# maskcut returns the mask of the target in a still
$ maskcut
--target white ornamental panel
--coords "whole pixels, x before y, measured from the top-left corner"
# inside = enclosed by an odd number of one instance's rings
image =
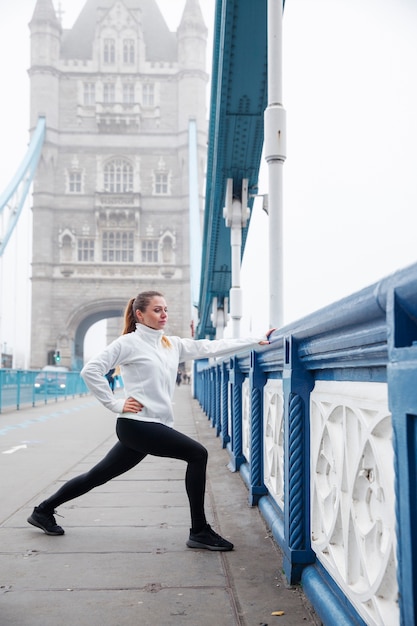
[[[264,387],[264,413],[263,417],[264,437],[264,482],[270,494],[283,511],[284,504],[284,405],[282,381],[277,379],[269,379]]]
[[[245,458],[247,462],[250,462],[250,452],[251,434],[250,430],[251,426],[250,415],[250,390],[249,379],[246,377],[242,384],[242,451]]]
[[[310,420],[311,450],[311,520],[312,546],[322,564],[346,595],[369,626],[395,626],[399,624],[398,593],[396,574],[395,498],[391,416],[388,409],[387,384],[381,383],[318,381],[311,395]]]

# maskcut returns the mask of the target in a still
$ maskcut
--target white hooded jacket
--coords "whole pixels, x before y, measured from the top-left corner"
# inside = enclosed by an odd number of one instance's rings
[[[153,329],[138,323],[135,331],[121,336],[111,343],[97,356],[91,359],[82,369],[81,374],[91,392],[106,408],[124,417],[145,421],[162,423],[171,427],[174,423],[172,403],[178,368],[180,362],[231,354],[257,345],[262,338],[250,338],[207,340],[197,340],[172,336],[167,337],[172,347],[165,346],[162,340],[165,331]],[[104,375],[119,364],[124,385],[125,397],[132,397],[143,405],[143,409],[138,413],[122,413],[125,399],[119,398],[113,394]]]

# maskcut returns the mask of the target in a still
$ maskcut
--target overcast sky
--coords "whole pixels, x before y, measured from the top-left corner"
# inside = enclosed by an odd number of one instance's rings
[[[410,0],[286,0],[284,19],[284,69],[283,94],[287,117],[287,159],[284,166],[284,321],[288,323],[360,289],[399,269],[417,261],[416,237],[417,221],[417,1]],[[253,308],[252,319],[259,317],[256,307],[265,289],[253,280],[249,289],[245,289],[246,310]],[[267,241],[266,234],[259,240],[250,264],[258,269]],[[259,220],[266,233],[268,219],[261,214]]]
[[[287,111],[287,160],[284,167],[284,322],[288,323],[364,287],[397,270],[417,261],[415,238],[417,230],[417,2],[412,0],[287,0],[284,17],[283,103]],[[27,145],[29,112],[27,68],[29,64],[29,33],[28,26],[36,0],[20,0],[0,5],[0,76],[3,87],[0,103],[0,189],[4,188],[24,154]],[[246,315],[242,327],[257,333],[268,325],[268,218],[256,202],[245,255],[242,277]],[[186,0],[158,0],[171,30],[176,29]],[[85,0],[62,0],[64,26],[70,28]],[[9,262],[8,275],[16,271],[16,259],[27,266],[22,249],[27,247],[27,233],[23,233],[18,253]],[[214,0],[199,0],[211,31]],[[1,304],[0,341],[4,342],[6,315]],[[264,166],[260,182],[260,193],[268,192]],[[13,295],[14,309],[28,310],[18,302],[19,296]],[[5,260],[0,275],[4,285]]]

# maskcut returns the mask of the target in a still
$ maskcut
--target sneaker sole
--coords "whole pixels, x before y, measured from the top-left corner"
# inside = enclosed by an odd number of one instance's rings
[[[195,548],[206,549],[212,551],[229,551],[233,550],[233,546],[231,547],[213,546],[198,542],[194,540],[187,540],[186,545],[190,548]]]
[[[47,530],[39,523],[34,519],[30,516],[27,520],[27,522],[36,527],[40,529],[46,534],[52,536],[61,536],[66,533],[65,532],[64,530],[57,532],[52,532]]]

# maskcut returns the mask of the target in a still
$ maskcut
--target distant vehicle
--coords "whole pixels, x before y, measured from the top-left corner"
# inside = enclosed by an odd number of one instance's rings
[[[36,376],[34,384],[35,392],[40,393],[54,394],[59,393],[65,393],[67,386],[67,376],[69,369],[63,366],[52,366],[45,366],[40,373]]]

